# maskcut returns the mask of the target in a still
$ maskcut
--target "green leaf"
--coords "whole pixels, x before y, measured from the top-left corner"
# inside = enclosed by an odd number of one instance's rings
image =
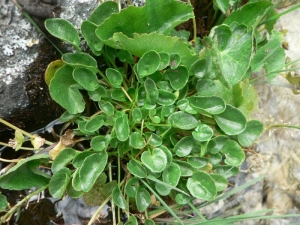
[[[268,75],[268,79],[270,80],[274,78],[278,73],[277,70],[279,70],[285,66],[285,53],[283,47],[282,49],[283,35],[280,31],[272,30],[272,32],[270,36],[270,39],[265,45],[258,49],[256,53],[251,62],[251,65],[252,71],[258,71],[262,70],[263,65],[266,70],[266,73],[271,73],[272,74]],[[271,72],[275,71],[275,73],[272,73]]]
[[[247,122],[246,129],[241,133],[237,135],[239,143],[244,147],[248,147],[253,144],[263,131],[263,125],[260,121],[256,120],[252,120]]]
[[[126,141],[128,139],[130,131],[129,125],[128,118],[127,114],[123,114],[122,116],[117,118],[115,122],[115,129],[116,135],[118,139],[118,140],[122,141]]]
[[[140,122],[143,118],[142,112],[141,112],[140,108],[133,108],[132,111],[132,117],[135,122]]]
[[[229,178],[235,175],[239,172],[239,169],[238,168],[234,166],[224,165],[219,165],[215,167],[216,171],[216,173],[221,175],[226,178]]]
[[[207,71],[206,59],[205,61],[205,59],[201,59],[193,63],[189,69],[189,76],[193,76],[192,75],[196,76],[196,77],[201,79],[202,78],[206,75]]]
[[[129,38],[125,35],[121,33],[115,33],[113,37],[114,41],[119,43],[123,46],[122,48],[127,50],[137,57],[141,57],[145,53],[151,50],[158,52],[164,52],[170,55],[171,54],[176,53],[181,56],[181,64],[189,68],[199,57],[195,53],[195,52],[190,49],[188,44],[179,39],[175,37],[166,36],[156,33],[144,34],[138,35],[140,34],[133,34],[133,38]]]
[[[120,190],[120,187],[118,186],[114,188],[112,192],[112,199],[115,204],[120,208],[122,209],[126,209],[126,201]]]
[[[188,100],[186,99],[182,99],[178,101],[177,100],[177,105],[179,109],[183,112],[185,112],[191,114],[197,114],[197,112],[194,108],[193,109],[190,105]]]
[[[144,83],[144,85],[146,93],[146,98],[150,103],[155,104],[157,101],[159,96],[159,92],[154,81],[152,79],[148,78],[147,78]]]
[[[71,178],[71,171],[67,168],[61,168],[61,169],[55,172],[51,178],[49,185],[49,191],[51,195],[55,198],[61,198],[65,192],[67,186]]]
[[[155,222],[154,221],[150,219],[146,219],[144,223],[144,225],[155,225]]]
[[[187,68],[183,66],[180,66],[175,69],[168,69],[164,74],[165,78],[169,80],[171,85],[174,90],[181,90],[187,83],[189,77]]]
[[[123,91],[121,90],[123,89],[113,89],[111,93],[111,98],[117,101],[124,102],[125,102],[127,98]]]
[[[83,21],[81,25],[81,32],[89,47],[95,56],[99,56],[101,55],[101,51],[104,45],[104,43],[96,36],[95,32],[97,28],[97,26],[89,21]]]
[[[177,112],[173,113],[169,116],[168,121],[173,127],[185,130],[189,130],[195,128],[198,124],[198,120],[197,122],[196,118],[189,114],[182,112],[178,111],[180,112]]]
[[[133,177],[129,179],[125,186],[125,191],[126,195],[133,198],[134,197],[135,197],[137,190],[138,185],[139,187],[139,179],[135,177]]]
[[[204,172],[197,171],[193,173],[192,177],[188,179],[187,183],[187,187],[190,192],[194,197],[208,201],[213,200],[217,193],[216,188],[216,186],[213,179],[206,173]]]
[[[0,211],[4,211],[8,206],[8,203],[6,197],[0,193]]]
[[[156,134],[151,132],[146,132],[145,134],[146,142],[155,147],[157,147],[161,145],[162,143],[162,138]]]
[[[68,42],[74,46],[76,46],[78,49],[79,47],[80,41],[79,36],[77,30],[69,21],[59,18],[50,18],[45,21],[45,27],[51,35],[52,35],[64,41]]]
[[[149,192],[144,188],[140,187],[137,188],[136,197],[135,195],[136,199],[136,202],[137,208],[139,212],[144,212],[148,207],[150,205],[151,199]]]
[[[201,142],[208,141],[213,135],[213,131],[211,127],[205,124],[200,124],[194,129],[196,130],[192,132],[193,137],[197,140]]]
[[[132,55],[129,51],[125,50],[124,51],[123,49],[119,51],[117,55],[120,61],[123,62],[127,62],[129,64],[133,64],[134,62],[133,56]]]
[[[145,147],[146,143],[142,135],[138,132],[134,132],[130,134],[129,138],[129,142],[130,146],[132,146],[134,148],[139,149],[143,149]]]
[[[173,105],[177,98],[176,95],[170,92],[163,90],[160,89],[158,90],[159,94],[157,102],[160,105],[164,106],[168,106]]]
[[[160,64],[157,70],[162,70],[166,68],[170,63],[170,55],[168,53],[164,52],[159,52],[160,60]]]
[[[101,151],[105,149],[108,145],[109,140],[104,136],[96,136],[92,138],[91,142],[91,146],[93,150],[97,151]]]
[[[138,224],[137,220],[135,216],[130,216],[128,220],[129,221],[124,224],[126,225],[138,225]]]
[[[155,188],[160,196],[165,196],[169,195],[172,189],[166,186],[167,185],[163,182],[164,183],[155,183]]]
[[[123,81],[123,77],[121,73],[117,70],[112,68],[108,68],[106,71],[106,75],[108,79],[112,85],[113,86],[116,88],[120,88]]]
[[[78,153],[75,149],[69,148],[65,148],[60,152],[54,160],[51,167],[52,173],[56,173],[59,170],[63,168],[72,160],[73,160]]]
[[[47,163],[49,158],[49,154],[37,154],[39,155],[34,155],[18,162],[15,166],[11,168],[4,174],[0,178],[0,187],[4,189],[15,190],[20,190],[29,189],[35,187],[40,187],[44,186],[48,184],[50,179],[49,175],[40,171],[37,167],[43,163]]]
[[[185,177],[189,177],[193,174],[194,170],[194,168],[188,163],[187,162],[174,160],[174,163],[178,164],[180,168],[181,172],[181,176]]]
[[[68,182],[70,183],[67,185],[66,191],[68,195],[72,198],[78,198],[83,197],[81,196],[85,193],[83,191],[79,191],[75,190],[73,186],[72,187],[72,182]]]
[[[93,154],[85,158],[79,170],[79,176],[81,184],[81,187],[84,192],[87,192],[92,189],[93,185],[95,184],[96,180],[101,173],[105,168],[107,163],[108,156],[107,152],[103,151],[102,152]]]
[[[97,25],[100,25],[106,19],[110,17],[111,15],[111,14],[119,12],[118,5],[116,2],[111,1],[107,1],[102,3],[93,11],[88,20]]]
[[[121,12],[117,14],[113,14],[100,25],[96,32],[100,39],[110,46],[114,46],[112,39],[113,35],[120,32],[126,34],[130,39],[135,33],[139,34],[156,32],[158,33],[169,34],[172,28],[183,22],[193,17],[193,11],[191,5],[171,0],[159,1],[161,0],[153,0],[151,1],[147,1],[144,7],[138,7],[130,6],[125,9],[121,10]]]
[[[160,57],[158,53],[154,51],[147,51],[149,52],[144,53],[137,63],[137,71],[140,77],[145,77],[152,74],[157,71],[158,68],[160,64]]]
[[[218,88],[214,81],[210,79],[199,79],[196,86],[197,92],[197,94],[200,96],[212,96],[217,94]]]
[[[216,191],[219,192],[225,190],[226,186],[227,188],[228,183],[227,179],[224,177],[218,174],[210,174],[211,178],[213,179],[216,186]]]
[[[173,151],[174,151],[177,156],[182,157],[189,155],[192,150],[196,147],[196,144],[193,137],[191,136],[186,136],[179,140],[174,147]]]
[[[245,155],[243,150],[237,142],[233,140],[228,140],[222,149],[222,153],[225,154],[226,158],[225,160],[224,160],[227,165],[234,166],[239,166],[245,159]]]
[[[240,24],[244,24],[247,26],[251,27],[256,28],[263,18],[269,11],[273,6],[271,2],[267,1],[259,1],[255,2],[249,3],[239,9],[229,15],[229,16],[224,22],[224,24],[230,25],[230,24],[238,21]]]
[[[15,136],[14,140],[18,143],[17,144],[15,148],[15,151],[19,150],[21,148],[25,138],[24,137],[22,133],[18,130],[15,130]],[[35,148],[34,144],[34,140],[32,141],[31,142]],[[39,148],[40,148],[40,146],[36,147]]]
[[[212,114],[218,114],[222,113],[225,109],[226,108],[224,100],[222,98],[214,96],[208,97],[202,96],[204,97],[197,96],[193,96],[195,97],[189,97],[188,99],[190,104],[193,108],[197,110],[201,110],[207,113]]]
[[[226,25],[215,26],[210,32],[210,36],[213,41],[212,48],[217,57],[216,61],[214,61],[218,69],[219,68],[227,83],[231,86],[241,81],[248,70],[253,49],[252,40],[252,30],[241,24],[233,23],[230,27]]]
[[[219,135],[221,136],[218,136],[210,140],[207,146],[207,149],[210,153],[215,154],[220,152],[223,148],[228,139],[228,137],[226,136]]]
[[[162,172],[166,167],[167,165],[167,156],[162,149],[158,148],[154,148],[151,153],[148,151],[144,151],[141,156],[141,160],[148,169],[153,172],[156,173]]]
[[[145,168],[135,160],[133,159],[132,159],[127,163],[127,167],[130,172],[131,173],[135,176],[141,178],[143,178],[147,176],[147,174]]]
[[[109,102],[108,101],[100,100],[98,103],[99,107],[106,115],[110,116],[110,117],[114,115],[114,109],[113,105]]]
[[[199,157],[189,157],[188,156],[187,161],[194,169],[199,169],[207,165],[208,161],[207,159]]]
[[[98,130],[103,126],[104,122],[104,117],[101,115],[97,115],[93,117],[85,124],[85,130],[89,132],[93,132]]]
[[[230,4],[229,1],[225,0],[215,0],[214,3],[214,8],[218,8],[223,14],[226,14],[227,10],[231,9],[230,8]]]
[[[99,85],[98,88],[93,91],[88,91],[88,94],[90,98],[94,101],[98,101],[101,100],[102,97],[106,97],[107,96],[107,92],[105,88],[103,86]]]
[[[171,54],[170,55],[170,68],[173,70],[175,70],[179,65],[181,61],[181,58],[179,54],[175,53]]]
[[[163,145],[161,145],[158,147],[157,148],[162,150],[166,155],[167,159],[167,166],[171,164],[173,159],[172,154],[170,150],[170,149]]]
[[[90,155],[94,154],[94,152],[88,151],[85,151],[78,153],[75,157],[73,161],[73,166],[76,168],[82,167],[81,166],[83,163],[86,157],[90,156]]]
[[[168,184],[173,186],[177,186],[178,183],[180,179],[181,175],[181,170],[179,165],[175,163],[173,163],[170,165],[163,171],[162,176],[163,182],[167,183]]]
[[[83,111],[85,107],[85,103],[81,94],[78,89],[79,88],[76,88],[77,83],[73,78],[72,76],[73,68],[67,65],[66,65],[59,68],[55,74],[55,75],[51,81],[49,88],[50,90],[50,94],[54,101],[55,101],[68,111],[71,114],[75,114],[83,112]]]
[[[92,70],[85,68],[76,68],[73,72],[73,76],[74,80],[78,83],[85,89],[88,91],[92,91],[96,90],[99,86],[98,79],[96,75]]]
[[[214,118],[219,127],[227,134],[230,135],[236,135],[244,131],[246,127],[247,122],[245,116],[237,109],[229,105],[226,105],[226,107],[225,111],[217,115],[214,115]]]
[[[66,64],[71,66],[75,68],[80,67],[90,69],[95,72],[99,71],[98,70],[97,65],[97,61],[90,55],[86,53],[64,53],[62,57],[62,61]]]

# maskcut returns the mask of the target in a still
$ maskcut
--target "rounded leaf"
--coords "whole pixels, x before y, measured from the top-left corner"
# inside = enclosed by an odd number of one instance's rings
[[[128,181],[125,186],[125,192],[127,196],[131,197],[135,197],[137,190],[138,185],[139,187],[139,179],[135,177],[133,177],[129,180]]]
[[[137,64],[137,71],[140,77],[144,77],[154,73],[155,72],[156,72],[160,65],[160,57],[158,53],[154,51],[151,50],[151,51],[146,52],[140,59]]]
[[[207,71],[206,59],[205,61],[205,59],[201,59],[197,61],[192,64],[189,70],[189,76],[194,75],[198,78],[202,78],[206,75]]]
[[[86,53],[64,53],[62,57],[62,61],[66,64],[67,64],[73,67],[81,67],[88,68],[96,72],[98,71],[97,66],[97,61],[90,55]]]
[[[196,144],[193,137],[192,136],[188,136],[181,139],[181,140],[176,143],[173,150],[177,156],[182,157],[189,155],[192,150],[196,147]]]
[[[224,153],[226,157],[225,162],[228,165],[235,166],[239,166],[245,159],[245,153],[237,142],[233,140],[228,140],[222,149],[222,153]]]
[[[132,115],[133,121],[138,122],[140,122],[143,118],[142,112],[141,112],[140,108],[133,108],[132,111]]]
[[[180,111],[178,112],[173,113],[169,116],[168,121],[173,127],[185,130],[189,130],[195,128],[198,124],[198,122],[195,117],[189,114]]]
[[[173,163],[170,165],[163,171],[162,176],[163,182],[167,183],[168,184],[173,186],[177,186],[178,183],[180,179],[181,175],[181,170],[179,165],[174,163]]]
[[[165,74],[164,74],[167,79],[169,80],[171,85],[174,90],[181,90],[187,83],[189,77],[187,68],[183,66],[180,66],[175,69],[170,69],[166,70]]]
[[[188,98],[189,101],[191,106],[195,109],[198,110],[202,110],[210,114],[219,114],[223,112],[225,110],[226,106],[224,101],[222,98],[214,96],[209,97],[201,96],[196,96]]]
[[[45,82],[49,87],[50,83],[50,82],[54,76],[56,71],[61,67],[64,65],[66,65],[60,60],[54,60],[56,61],[52,61],[48,66],[45,72],[45,77],[44,75],[45,81]]]
[[[98,103],[99,107],[106,115],[110,116],[110,117],[114,115],[114,109],[113,105],[109,102],[108,101],[100,100]]]
[[[241,133],[237,135],[239,143],[243,146],[246,147],[248,147],[254,143],[256,139],[260,136],[263,131],[263,125],[260,121],[256,120],[252,120],[247,122],[246,129]]]
[[[168,106],[173,105],[177,98],[176,95],[170,92],[163,90],[159,89],[158,92],[159,90],[159,96],[157,102],[160,105],[164,106]]]
[[[144,212],[148,207],[150,205],[151,199],[149,192],[144,188],[140,187],[138,187],[136,194],[136,202],[137,208],[139,212]]]
[[[92,51],[95,56],[97,56],[101,55],[101,51],[104,45],[104,44],[98,37],[95,33],[97,26],[89,21],[83,21],[81,25],[81,32],[89,47]]]
[[[196,86],[197,94],[200,96],[211,96],[216,95],[217,91],[218,91],[218,87],[214,81],[210,79],[201,79],[197,82]]]
[[[187,187],[193,197],[194,196],[195,198],[202,199],[208,201],[209,201],[215,198],[216,194],[217,194],[215,182],[214,181],[207,173],[199,171],[197,171],[193,173],[192,177],[188,179],[187,183]]]
[[[226,165],[219,165],[215,167],[215,169],[216,173],[221,175],[226,178],[229,178],[237,174],[239,171],[238,167]]]
[[[208,159],[199,157],[189,157],[188,156],[187,161],[190,165],[196,169],[198,169],[202,168],[207,165],[208,161]]]
[[[170,68],[172,69],[176,69],[179,65],[181,61],[181,58],[179,54],[175,53],[171,53],[170,56]]]
[[[166,167],[167,165],[167,156],[162,149],[158,148],[154,148],[151,153],[148,151],[143,152],[141,156],[141,160],[148,169],[153,172],[156,173],[162,172]]]
[[[106,76],[111,84],[112,84],[112,86],[116,88],[120,88],[123,81],[123,77],[121,73],[117,70],[112,68],[108,68],[106,71]]]
[[[85,89],[88,91],[93,91],[99,87],[98,79],[96,75],[92,70],[85,68],[76,68],[73,72],[73,76],[74,80],[78,83]]]
[[[52,173],[56,173],[59,170],[63,168],[72,160],[73,160],[78,153],[75,149],[70,148],[66,148],[62,150],[54,160],[51,167]]]
[[[162,70],[166,68],[170,63],[170,55],[168,53],[164,52],[159,52],[160,58],[160,64],[158,70]]]
[[[143,178],[147,176],[147,174],[145,169],[140,163],[139,164],[136,160],[132,159],[127,163],[127,168],[130,172],[131,173],[135,176],[141,178]]]
[[[50,18],[45,21],[45,27],[51,35],[52,35],[64,41],[68,42],[73,45],[79,48],[80,41],[79,36],[77,30],[69,21],[59,18]]]
[[[120,187],[118,186],[114,188],[112,192],[112,199],[116,205],[122,209],[126,209],[126,201],[120,190]]]
[[[177,164],[178,164],[180,168],[181,172],[181,176],[185,177],[189,177],[193,174],[194,170],[194,168],[188,163],[183,161],[179,161],[177,160],[173,162]]]
[[[138,132],[134,132],[130,134],[129,139],[129,143],[131,147],[132,145],[132,147],[137,149],[141,149],[145,147],[146,143],[142,135]]]
[[[228,184],[228,182],[226,178],[218,174],[210,174],[211,178],[214,180],[216,187],[217,192],[223,191],[227,186]]]
[[[158,135],[154,133],[150,132],[146,132],[145,134],[146,142],[155,147],[157,147],[161,145],[162,143],[162,138]]]
[[[130,131],[128,118],[127,114],[125,114],[120,117],[117,118],[115,122],[115,129],[116,135],[118,139],[118,140],[122,141],[126,141],[128,139]]]
[[[98,88],[97,88],[93,91],[88,91],[88,94],[90,98],[94,101],[99,101],[102,97],[106,97],[107,96],[107,92],[105,88],[103,86],[99,85]]]
[[[61,198],[65,192],[67,186],[71,178],[71,171],[67,168],[63,168],[55,172],[51,178],[49,185],[49,191],[51,195],[55,198]]]
[[[88,20],[97,25],[100,25],[105,19],[109,18],[112,13],[117,13],[119,12],[118,8],[118,4],[115,2],[111,1],[107,1],[100,4],[99,5],[92,13],[89,17],[89,19]]]
[[[92,138],[91,142],[91,146],[93,150],[97,151],[101,151],[103,150],[107,147],[108,143],[107,143],[108,141],[106,137],[104,136],[96,136]]]
[[[213,135],[213,131],[211,127],[205,124],[200,124],[194,129],[196,130],[192,132],[193,137],[197,140],[201,142],[208,141]]]
[[[225,111],[217,115],[214,115],[214,120],[215,118],[216,122],[221,129],[223,131],[228,135],[236,135],[244,131],[246,127],[247,123],[245,116],[236,108],[233,107],[229,105],[226,105],[226,107]]]
[[[207,146],[207,149],[210,153],[215,154],[221,151],[228,139],[228,138],[229,137],[225,136],[220,135],[220,136],[214,138],[210,140]]]
[[[150,103],[155,104],[158,99],[159,95],[159,92],[154,81],[152,80],[153,79],[147,78],[144,83],[144,85],[146,93],[146,98]]]
[[[104,117],[102,115],[98,115],[93,117],[92,117],[85,125],[84,129],[89,132],[93,132],[98,130],[103,126],[104,122]]]

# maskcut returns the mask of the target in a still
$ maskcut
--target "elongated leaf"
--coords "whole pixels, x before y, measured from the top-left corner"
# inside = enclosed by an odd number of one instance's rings
[[[117,138],[121,141],[126,141],[128,139],[130,131],[129,125],[128,118],[127,114],[125,114],[120,117],[117,118],[115,124],[115,130]]]
[[[95,72],[97,72],[97,61],[90,55],[86,53],[66,53],[62,56],[62,60],[64,63],[73,67],[81,67],[90,69]]]
[[[250,120],[252,121],[248,121],[247,124],[246,128],[242,133],[238,134],[238,140],[241,145],[245,147],[248,147],[254,143],[256,139],[260,136],[263,131],[263,125],[260,121],[254,120]]]
[[[79,170],[79,176],[81,184],[81,187],[83,191],[87,192],[92,189],[93,185],[95,184],[96,180],[106,166],[108,156],[107,152],[103,151],[103,152],[93,154],[85,158]]]
[[[117,70],[116,69],[108,68],[106,71],[106,75],[111,84],[116,88],[120,88],[123,81],[123,77],[121,73]]]
[[[236,135],[240,133],[245,130],[247,122],[245,116],[237,109],[229,105],[226,105],[226,107],[225,111],[217,115],[214,115],[214,117],[218,125],[226,134],[231,135]]]
[[[228,182],[226,178],[218,174],[210,174],[211,178],[214,180],[216,187],[217,192],[223,191],[227,186],[228,184]]]
[[[91,22],[89,21],[83,21],[83,22],[81,25],[81,32],[89,47],[92,51],[95,56],[97,56],[101,55],[101,49],[103,48],[104,44],[96,35],[95,32],[97,28],[97,26]]]
[[[81,94],[77,88],[76,87],[77,83],[73,78],[72,76],[73,68],[67,65],[66,65],[59,68],[55,74],[55,75],[51,81],[49,88],[51,97],[71,114],[75,114],[83,112],[83,111],[85,107],[85,103]]]
[[[93,132],[99,130],[102,126],[104,123],[104,117],[102,115],[98,115],[94,117],[89,120],[85,125],[85,130],[89,132]]]
[[[143,178],[147,176],[147,174],[145,168],[135,160],[133,159],[131,159],[127,165],[128,170],[135,176],[141,178]]]
[[[139,211],[140,212],[144,212],[148,207],[150,205],[151,199],[149,192],[144,188],[140,187],[138,187],[136,194],[136,202],[137,208]]]
[[[198,110],[202,110],[210,114],[218,114],[224,111],[226,107],[225,104],[224,100],[222,98],[214,96],[209,97],[205,97],[196,96],[188,98],[190,104],[194,109]]]
[[[196,147],[196,144],[193,137],[192,136],[188,136],[181,139],[181,140],[176,143],[173,150],[177,156],[182,157],[189,155],[192,150]]]
[[[55,173],[59,170],[66,166],[71,160],[73,160],[78,153],[75,149],[69,148],[65,148],[60,152],[53,162],[51,168],[52,172]]]
[[[214,180],[206,173],[198,171],[197,171],[193,173],[192,177],[188,179],[187,183],[187,187],[190,192],[194,197],[208,201],[214,199],[214,198],[216,195],[217,194],[216,187]]]
[[[149,102],[153,104],[155,104],[157,101],[159,96],[159,92],[154,81],[152,79],[148,78],[147,78],[144,83],[144,85],[146,93],[146,97]]]
[[[115,204],[119,207],[123,209],[126,209],[126,201],[120,190],[120,187],[118,186],[114,188],[112,192],[112,198]]]
[[[179,128],[185,130],[189,130],[195,128],[198,124],[198,120],[197,122],[196,118],[189,114],[182,112],[175,112],[169,116],[168,121],[173,127]]]
[[[64,41],[68,42],[73,45],[79,48],[80,41],[78,33],[76,29],[69,21],[59,18],[50,18],[45,21],[45,27],[49,32],[52,35]]]
[[[61,198],[65,192],[66,190],[66,188],[71,178],[71,171],[67,168],[63,168],[59,170],[52,176],[52,177],[49,184],[49,191],[51,195],[55,198]]]
[[[177,186],[178,183],[181,176],[181,170],[179,165],[175,163],[173,163],[170,165],[163,171],[162,176],[164,182],[168,184],[173,186]]]
[[[108,141],[106,137],[104,136],[95,136],[91,141],[91,146],[93,149],[93,150],[97,151],[101,151],[105,149],[108,145]]]

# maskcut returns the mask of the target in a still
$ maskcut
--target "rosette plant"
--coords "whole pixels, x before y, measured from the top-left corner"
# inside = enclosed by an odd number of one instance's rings
[[[25,186],[20,184],[18,188],[47,185],[52,196],[60,199],[65,193],[74,198],[83,197],[87,203],[100,204],[110,201],[129,216],[128,224],[136,224],[143,214],[145,224],[154,224],[152,216],[159,205],[168,211],[178,223],[183,224],[167,203],[176,204],[180,207],[190,203],[195,198],[210,201],[227,188],[228,178],[238,173],[240,164],[245,160],[244,148],[251,146],[263,131],[263,126],[260,121],[252,119],[252,114],[257,108],[257,95],[249,80],[252,72],[265,68],[272,78],[273,71],[284,64],[284,53],[281,47],[282,35],[278,32],[269,30],[270,39],[257,31],[265,18],[274,12],[274,6],[268,1],[251,1],[243,6],[235,8],[228,4],[215,3],[224,14],[231,10],[230,14],[220,25],[213,27],[207,37],[189,40],[185,32],[173,29],[178,25],[194,17],[192,5],[173,0],[147,0],[144,7],[129,6],[119,12],[117,3],[110,1],[100,4],[81,25],[80,32],[68,21],[58,18],[46,19],[45,26],[50,34],[72,45],[76,51],[63,54],[61,59],[49,65],[46,76],[52,98],[66,110],[60,119],[67,124],[74,124],[61,138],[60,142],[47,154],[41,154],[29,157],[26,161],[0,178],[0,186],[7,188],[9,176],[25,165],[28,170],[37,165],[50,161],[52,176],[31,171],[31,177],[37,181]],[[82,51],[82,37],[90,50]],[[81,141],[84,149],[72,145]],[[278,56],[274,59],[270,60],[272,55]]]

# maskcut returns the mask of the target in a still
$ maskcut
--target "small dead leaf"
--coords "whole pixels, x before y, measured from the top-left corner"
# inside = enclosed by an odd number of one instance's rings
[[[44,145],[45,141],[45,139],[37,135],[34,135],[34,139],[31,139],[31,143],[35,149],[39,149],[40,147]]]
[[[58,143],[54,148],[49,151],[49,154],[52,160],[54,160],[60,152],[61,151],[67,147],[69,147],[73,145],[74,144],[74,140],[73,139],[75,135],[74,135],[73,131],[69,129],[69,130],[66,131],[65,134],[60,137],[60,141]]]

